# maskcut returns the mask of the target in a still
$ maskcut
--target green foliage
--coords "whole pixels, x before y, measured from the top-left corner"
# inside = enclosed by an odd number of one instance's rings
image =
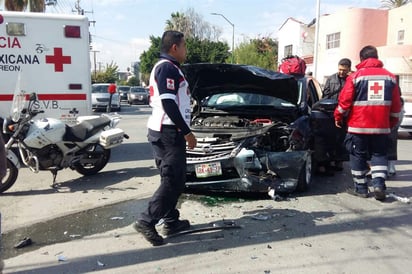
[[[140,82],[138,78],[134,76],[132,78],[131,76],[127,82],[127,85],[130,86],[139,86],[140,84]]]
[[[229,52],[229,47],[226,43],[209,41],[210,40],[201,40],[197,38],[192,38],[190,37],[186,39],[187,49],[187,56],[186,63],[200,63],[204,62],[217,63],[224,63],[230,54]]]
[[[201,40],[195,37],[186,37],[187,52],[187,56],[186,63],[197,63],[204,62],[219,63],[223,63],[230,55],[229,51],[229,47],[227,43],[219,42],[215,42],[208,40]],[[141,81],[147,84],[148,82],[150,73],[153,67],[158,60],[160,55],[160,49],[161,37],[156,37],[150,36],[151,45],[148,51],[143,52],[140,57],[140,61]]]
[[[150,74],[150,72],[157,61],[160,55],[160,49],[161,37],[158,37],[150,36],[151,45],[148,50],[143,52],[140,57],[140,70],[142,74]]]
[[[277,70],[277,64],[278,42],[270,38],[264,38],[258,39],[251,39],[247,42],[241,43],[235,50],[235,62],[239,64],[253,65],[272,70]]]
[[[103,71],[99,71],[95,73],[92,73],[92,83],[114,83],[116,82],[118,78],[117,74],[118,70],[118,66],[112,61],[111,63],[106,65],[106,69]]]

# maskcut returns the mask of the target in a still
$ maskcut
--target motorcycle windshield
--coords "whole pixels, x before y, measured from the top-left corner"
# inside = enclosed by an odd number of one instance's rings
[[[20,73],[19,73],[14,93],[13,97],[13,101],[11,107],[10,115],[13,121],[16,122],[21,118],[23,114],[22,112],[26,104],[26,99],[27,97],[25,91],[20,88]]]

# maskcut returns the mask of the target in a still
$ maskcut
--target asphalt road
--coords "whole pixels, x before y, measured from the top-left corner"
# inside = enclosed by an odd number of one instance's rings
[[[346,165],[344,171],[332,177],[315,177],[309,192],[293,195],[285,200],[276,202],[268,199],[223,198],[187,194],[183,195],[179,205],[183,217],[189,219],[193,225],[198,226],[230,219],[243,228],[239,229],[187,235],[169,239],[167,245],[154,248],[132,229],[130,224],[145,206],[159,179],[146,138],[146,120],[150,109],[146,106],[125,106],[121,109],[123,118],[119,125],[132,137],[112,152],[112,159],[104,170],[95,176],[83,177],[71,170],[60,171],[57,177],[58,189],[51,188],[52,176],[49,172],[32,173],[26,168],[21,169],[18,180],[14,186],[0,197],[2,240],[1,255],[5,265],[2,273],[85,273],[98,271],[102,273],[362,273],[409,273],[412,268],[412,217],[411,204],[405,204],[390,198],[382,203],[371,198],[363,199],[349,195],[344,191],[351,183],[350,174]],[[399,140],[397,174],[387,181],[388,191],[410,199],[412,195],[412,140],[403,134]],[[12,247],[25,237],[31,237],[33,244],[19,250]]]

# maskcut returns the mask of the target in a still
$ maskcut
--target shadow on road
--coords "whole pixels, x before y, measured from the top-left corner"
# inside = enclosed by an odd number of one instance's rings
[[[276,247],[269,244],[292,239],[301,239],[301,245],[309,248],[318,243],[306,237],[331,234],[330,235],[351,231],[379,231],[383,229],[411,225],[410,210],[397,209],[385,209],[383,214],[373,216],[372,212],[362,211],[362,218],[341,220],[337,222],[335,218],[335,214],[329,211],[321,211],[303,212],[292,209],[261,209],[244,212],[245,216],[232,221],[243,227],[238,230],[216,231],[208,233],[183,235],[178,237],[167,239],[168,244],[155,248],[151,247],[145,248],[139,247],[135,250],[106,254],[96,253],[96,255],[70,259],[63,264],[55,265],[32,265],[29,273],[62,273],[67,270],[82,273],[96,271],[96,260],[103,262],[105,271],[122,267],[167,259],[173,254],[174,257],[196,254],[200,256],[204,253],[216,251],[223,249],[228,250],[249,245],[264,244],[268,250]],[[103,230],[107,230],[126,225],[130,225],[133,216],[129,216],[119,222],[115,222],[117,226],[109,225],[109,216],[105,216],[97,211],[93,210],[87,213],[88,217],[79,218],[75,216],[66,216],[67,224],[74,223],[90,218],[83,226],[94,228],[102,224],[94,216],[98,215],[106,225]],[[77,231],[71,226],[64,226],[60,231],[67,230],[76,235]],[[39,240],[36,247],[28,247],[32,250],[46,244],[43,240]],[[264,222],[253,217],[260,216],[269,216]],[[52,224],[48,224],[49,230],[56,230]],[[86,234],[88,235],[99,231],[94,230]],[[11,244],[5,235],[7,245]],[[69,241],[71,237],[67,236],[65,241]],[[84,240],[95,241],[100,239]],[[340,250],[338,245],[335,250]],[[6,254],[7,259],[11,254]],[[372,216],[366,218],[370,213]],[[215,262],[204,262],[209,264]],[[15,273],[26,273],[16,271]],[[118,213],[123,214],[123,210]],[[142,203],[147,201],[138,201]]]
[[[2,196],[13,196],[38,195],[62,192],[77,192],[86,193],[92,190],[107,189],[119,191],[127,191],[128,189],[123,187],[119,188],[111,187],[112,185],[135,178],[144,178],[154,176],[158,174],[158,169],[153,166],[149,167],[121,168],[123,169],[112,171],[103,171],[95,175],[81,177],[71,180],[63,182],[57,182],[53,188],[51,185],[49,189],[18,191],[13,191],[13,187],[6,192],[2,193]],[[23,181],[18,183],[24,183]],[[50,182],[52,181],[50,177]]]

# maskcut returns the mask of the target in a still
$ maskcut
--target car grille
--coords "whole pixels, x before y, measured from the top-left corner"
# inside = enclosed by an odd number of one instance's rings
[[[97,98],[95,99],[99,102],[108,102],[109,100],[109,98]]]
[[[238,145],[238,143],[231,141],[219,143],[216,142],[216,139],[213,138],[213,140],[203,139],[199,139],[195,148],[191,150],[187,150],[186,154],[187,154],[187,163],[194,162],[211,160],[226,157],[231,154],[231,153]]]

